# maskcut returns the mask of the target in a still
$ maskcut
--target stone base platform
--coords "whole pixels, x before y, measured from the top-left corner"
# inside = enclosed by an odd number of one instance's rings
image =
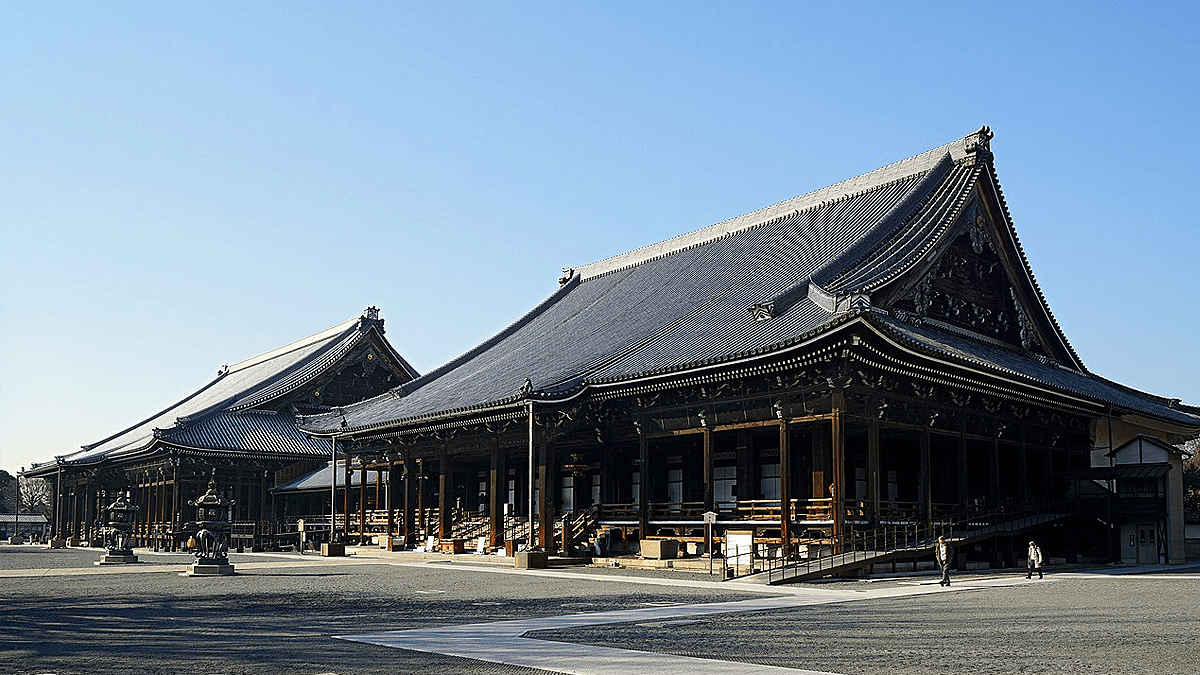
[[[233,565],[226,563],[198,563],[200,562],[188,566],[188,571],[178,574],[186,577],[209,576],[227,576],[236,574]]]
[[[131,554],[104,554],[100,560],[93,563],[96,566],[120,565],[138,563],[138,556]]]
[[[22,545],[26,543],[25,538],[19,535],[14,535],[9,537],[7,543],[11,545]]]
[[[710,562],[707,557],[702,557],[671,559],[649,559],[633,557],[592,557],[591,566],[598,567],[614,567],[639,570],[672,570],[695,573],[709,574]],[[712,569],[715,574],[721,573],[724,560],[719,557],[712,561]]]

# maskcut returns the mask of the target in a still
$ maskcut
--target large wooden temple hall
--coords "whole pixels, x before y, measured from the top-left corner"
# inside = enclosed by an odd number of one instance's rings
[[[1185,559],[1181,452],[1174,446],[1200,435],[1200,409],[1105,379],[1087,369],[1047,305],[1019,240],[994,168],[991,130],[985,127],[961,139],[837,184],[599,262],[563,270],[554,293],[494,337],[421,377],[382,339],[382,327],[371,313],[309,339],[294,356],[253,359],[221,376],[240,380],[214,395],[200,394],[128,431],[29,471],[57,482],[60,497],[105,480],[139,488],[170,523],[185,485],[173,472],[202,457],[187,480],[198,481],[217,455],[245,501],[262,500],[245,516],[276,520],[329,518],[332,473],[342,490],[334,501],[345,537],[395,548],[470,540],[472,548],[636,555],[667,541],[696,556],[708,545],[728,556],[735,540],[784,563],[832,555],[910,530],[914,537],[956,531],[963,548],[993,564],[1013,564],[1014,539],[1031,531],[1064,556],[1177,563]],[[290,450],[222,455],[208,427],[273,421],[285,427]],[[241,373],[269,367],[253,385]]]

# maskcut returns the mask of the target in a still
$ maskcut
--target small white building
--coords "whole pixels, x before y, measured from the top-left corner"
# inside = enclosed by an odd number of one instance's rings
[[[1091,477],[1112,492],[1112,521],[1118,537],[1117,547],[1122,562],[1144,564],[1184,562],[1185,553],[1185,535],[1182,481],[1182,452],[1177,448],[1154,437],[1139,434],[1110,451],[1093,453]]]

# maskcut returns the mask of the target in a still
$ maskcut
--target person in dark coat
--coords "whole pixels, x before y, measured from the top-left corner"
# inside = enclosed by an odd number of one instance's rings
[[[940,585],[946,587],[950,586],[950,578],[949,574],[951,561],[951,550],[944,537],[940,536],[935,547],[935,556],[942,573]]]

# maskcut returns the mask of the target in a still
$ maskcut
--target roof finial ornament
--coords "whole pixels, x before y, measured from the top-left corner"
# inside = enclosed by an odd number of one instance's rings
[[[533,386],[532,382],[530,378],[526,378],[524,382],[521,386],[519,390],[520,395],[524,397],[530,396],[533,392]]]
[[[223,364],[217,371],[217,377],[222,377],[228,373],[231,367],[227,364]]]
[[[994,133],[987,124],[981,126],[978,130],[968,135],[964,139],[964,149],[967,154],[986,155],[990,156],[990,140],[994,137]]]
[[[378,320],[379,318],[380,309],[376,306],[372,305],[367,307],[362,314],[362,318],[370,320]]]
[[[575,271],[573,267],[563,267],[558,281],[560,287],[565,285],[574,277]]]

